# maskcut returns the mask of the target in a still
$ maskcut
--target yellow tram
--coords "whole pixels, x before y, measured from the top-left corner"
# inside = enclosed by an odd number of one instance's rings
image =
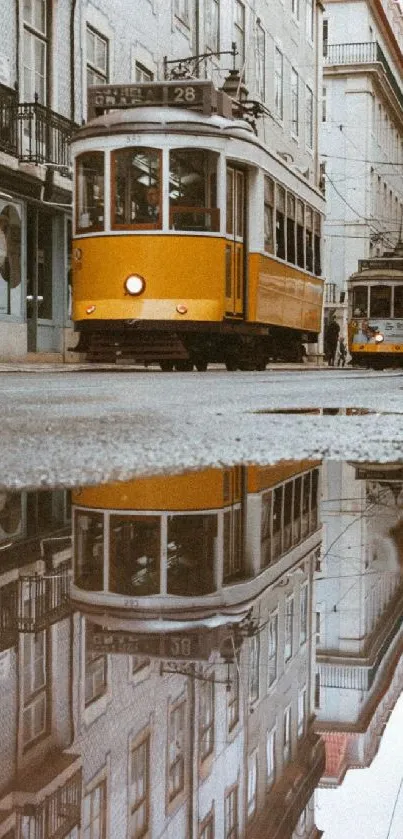
[[[86,353],[89,360],[159,363],[162,369],[205,369],[210,361],[224,363],[228,369],[263,369],[269,359],[300,360],[303,354],[302,341],[315,342],[321,327],[323,284],[321,277],[321,231],[322,195],[277,155],[262,144],[247,121],[234,117],[232,99],[205,80],[184,80],[123,86],[104,86],[89,89],[90,119],[76,134],[72,145],[74,173],[73,319],[80,336],[78,350]]]
[[[403,244],[400,240],[393,251],[386,253],[382,256],[359,261],[359,270],[349,278],[348,300],[349,304],[349,322],[348,326],[349,348],[354,365],[373,367],[392,365],[401,365],[403,360]]]

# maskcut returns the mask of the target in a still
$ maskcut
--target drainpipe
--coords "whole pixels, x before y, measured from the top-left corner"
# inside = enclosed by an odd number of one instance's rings
[[[75,97],[74,99],[75,87],[74,83],[75,75],[75,64],[74,60],[75,54],[75,39],[74,35],[75,29],[75,12],[77,0],[71,0],[70,23],[70,42],[71,46],[70,51],[70,118],[73,123],[75,120]]]
[[[200,9],[199,0],[196,0],[195,7],[195,50],[197,58],[196,65],[196,77],[199,78],[200,73],[199,62],[198,58],[200,54]]]

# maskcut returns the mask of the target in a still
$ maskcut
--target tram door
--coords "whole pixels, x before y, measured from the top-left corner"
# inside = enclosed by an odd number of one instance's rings
[[[226,267],[225,290],[226,314],[240,317],[244,315],[244,286],[245,264],[245,172],[228,165],[226,175],[227,190],[226,194],[227,210],[226,233]]]

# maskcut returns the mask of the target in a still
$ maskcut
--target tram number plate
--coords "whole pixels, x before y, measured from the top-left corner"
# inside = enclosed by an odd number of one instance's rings
[[[204,649],[205,645],[198,634],[172,634],[144,635],[126,632],[111,631],[94,628],[90,633],[90,649],[105,653],[117,653],[135,655],[146,655],[164,658],[185,660],[192,659],[208,658],[210,654]]]
[[[165,106],[182,107],[207,113],[211,112],[214,95],[214,89],[211,82],[202,80],[192,83],[188,81],[143,83],[132,85],[113,85],[91,86],[88,90],[88,106],[90,118],[97,113],[107,110],[142,106],[154,106],[158,107]]]

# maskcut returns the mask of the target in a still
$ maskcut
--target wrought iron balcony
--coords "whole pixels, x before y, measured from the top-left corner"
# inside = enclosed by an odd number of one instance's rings
[[[74,828],[79,826],[81,817],[82,781],[82,770],[78,769],[73,776],[38,803],[26,804],[18,808],[19,836],[28,836],[34,839],[61,839],[70,835]]]
[[[16,632],[38,632],[70,614],[70,586],[69,563],[63,563],[56,571],[42,575],[23,576],[0,589],[0,649],[4,649],[16,642]]]
[[[375,40],[370,42],[350,43],[327,45],[326,55],[324,57],[324,63],[326,66],[333,65],[355,65],[360,64],[364,65],[378,63],[382,65],[390,85],[398,100],[401,106],[403,106],[403,91],[397,80],[381,47]]]
[[[16,157],[22,162],[31,162],[37,164],[51,164],[69,174],[71,160],[70,155],[70,140],[77,126],[68,119],[40,103],[37,98],[31,103],[19,103],[17,92],[0,84],[0,149]]]

